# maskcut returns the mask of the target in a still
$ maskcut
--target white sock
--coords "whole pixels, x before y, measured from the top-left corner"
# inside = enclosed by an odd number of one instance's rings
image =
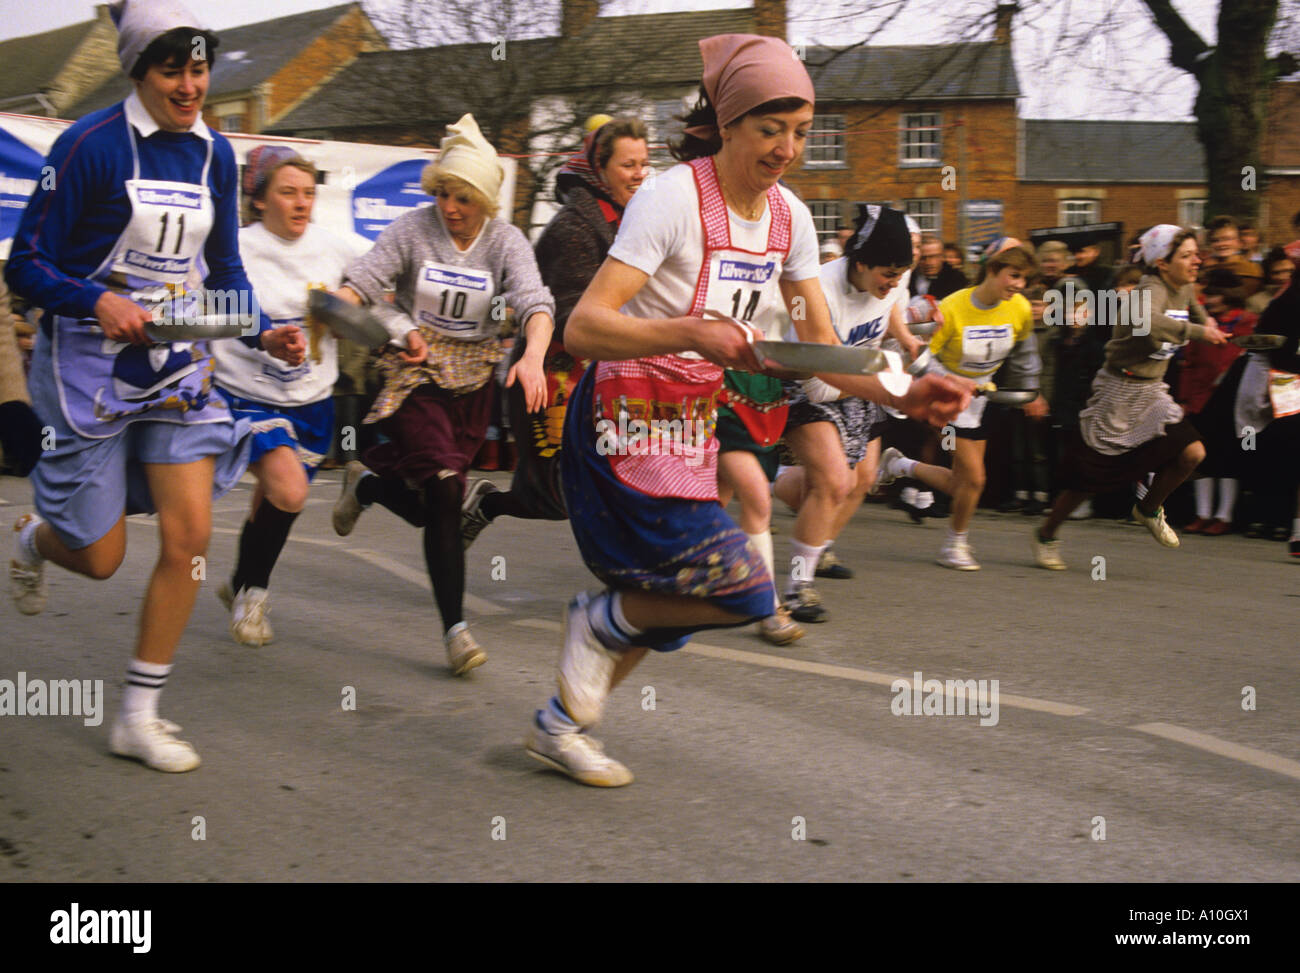
[[[900,500],[905,503],[915,505],[918,495],[918,491],[916,487],[912,486],[905,486],[900,492]]]
[[[40,564],[44,560],[36,546],[36,532],[38,528],[44,521],[34,516],[20,531],[18,535],[18,547],[29,567]]]
[[[796,539],[792,539],[791,543],[793,550],[791,562],[791,571],[788,581],[786,594],[793,594],[799,583],[811,583],[822,552],[827,545],[809,545],[802,543]]]
[[[1047,503],[1049,500],[1049,496],[1046,492],[1040,491],[1033,491],[1033,499],[1038,502],[1043,503]]]
[[[1300,540],[1300,518],[1294,518],[1293,523],[1292,532],[1290,540]]]
[[[1029,499],[1028,491],[1024,490],[1015,490],[1014,495],[1015,499],[1026,501]]]
[[[1144,499],[1148,491],[1148,486],[1152,479],[1152,475],[1149,473],[1146,479],[1137,483],[1135,487],[1135,493],[1138,500]]]
[[[933,505],[935,501],[934,494],[930,491],[919,491],[916,495],[914,505],[919,509],[926,509]]]
[[[172,665],[156,664],[133,658],[128,667],[127,679],[122,701],[122,714],[130,722],[158,719],[158,702]]]
[[[968,531],[955,531],[950,527],[947,531],[947,545],[951,546],[958,542],[966,542],[968,537]]]
[[[1207,478],[1202,478],[1194,481],[1193,485],[1195,497],[1196,513],[1199,518],[1206,520],[1211,518],[1214,480]]]
[[[1233,510],[1238,494],[1238,480],[1231,478],[1223,478],[1218,480],[1220,495],[1219,507],[1215,515],[1217,519],[1231,523]]]
[[[911,477],[918,461],[904,457],[901,457],[891,460],[889,473],[896,477]]]
[[[774,602],[779,603],[779,598],[775,597],[775,588],[774,548],[770,530],[757,534],[746,534],[747,538],[759,552],[769,573],[773,580],[774,592]]]

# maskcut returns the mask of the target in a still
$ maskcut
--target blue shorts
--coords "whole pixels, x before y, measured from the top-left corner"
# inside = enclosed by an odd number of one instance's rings
[[[737,625],[773,614],[775,589],[763,559],[747,537],[717,502],[653,497],[626,487],[612,472],[608,460],[597,452],[592,407],[595,367],[587,368],[570,401],[561,453],[564,490],[571,527],[587,568],[613,590],[641,590],[699,598],[743,619]],[[646,644],[660,652],[683,647],[694,631],[727,626],[706,625],[689,628],[650,629]]]
[[[43,426],[54,433],[54,449],[43,451],[31,475],[36,509],[70,550],[83,549],[106,535],[124,514],[155,512],[142,464],[185,464],[210,456],[215,457],[213,499],[225,494],[246,471],[252,434],[246,421],[187,424],[141,419],[132,423],[119,434],[103,440],[80,436],[67,424],[60,405],[49,359],[49,341],[37,341],[29,384],[34,409]]]
[[[249,420],[253,433],[253,443],[248,463],[254,463],[271,450],[284,446],[291,448],[303,466],[310,482],[328,453],[334,430],[334,407],[332,395],[317,402],[299,406],[281,406],[243,398],[221,387],[221,393],[229,403],[235,418]]]

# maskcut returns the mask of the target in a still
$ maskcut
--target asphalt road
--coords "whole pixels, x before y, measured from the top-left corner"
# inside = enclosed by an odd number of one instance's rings
[[[1180,550],[1163,550],[1143,530],[1100,520],[1066,525],[1068,572],[1046,572],[1031,565],[1027,517],[979,513],[971,536],[984,570],[960,574],[933,565],[943,528],[914,526],[883,506],[864,506],[836,548],[856,578],[818,583],[833,616],[789,648],[770,647],[747,630],[704,633],[687,651],[649,658],[613,696],[598,736],[637,776],[631,787],[608,791],[582,787],[530,760],[521,744],[532,710],[552,692],[561,607],[576,590],[592,586],[565,524],[502,520],[487,529],[469,554],[469,620],[490,661],[463,680],[449,677],[416,532],[377,507],[344,540],[328,524],[339,474],[321,476],[271,582],[276,643],[256,651],[232,643],[214,590],[229,570],[249,491],[247,483],[218,502],[207,578],[161,706],[203,756],[194,773],[165,776],[107,754],[107,737],[157,541],[149,518],[130,520],[126,563],[113,579],[97,583],[52,569],[48,612],[31,619],[0,603],[0,679],[103,679],[107,700],[98,728],[75,716],[0,716],[0,881],[247,881],[562,880],[1295,881],[1300,879],[1300,654],[1296,653],[1300,567],[1285,562],[1284,545],[1235,537],[1186,537]],[[998,680],[997,716],[904,714],[894,678]],[[0,477],[0,528],[31,507],[28,483]],[[789,556],[790,516],[777,514],[777,557]]]

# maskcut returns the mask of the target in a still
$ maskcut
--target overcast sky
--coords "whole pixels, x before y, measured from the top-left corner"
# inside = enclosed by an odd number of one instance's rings
[[[1181,120],[1190,118],[1195,89],[1190,77],[1167,65],[1168,44],[1152,23],[1141,0],[1020,0],[1023,10],[1016,20],[1013,35],[1017,72],[1023,96],[1020,112],[1026,118],[1135,118]],[[991,0],[787,0],[790,42],[841,44],[866,37],[879,44],[917,44],[991,38]],[[0,0],[0,40],[35,33],[93,18],[95,4],[89,0]],[[327,0],[191,0],[191,6],[216,30],[335,5]],[[750,6],[748,2],[715,0],[616,0],[603,8],[605,14]],[[1217,0],[1175,0],[1175,6],[1208,43],[1214,43]],[[1287,24],[1274,45],[1300,49],[1300,0],[1282,0],[1282,18]],[[368,11],[392,0],[365,0]],[[1085,29],[1086,25],[1105,22],[1101,29]]]

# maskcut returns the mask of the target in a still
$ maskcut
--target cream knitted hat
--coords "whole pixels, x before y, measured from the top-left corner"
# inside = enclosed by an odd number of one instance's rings
[[[484,138],[472,114],[466,113],[455,123],[447,127],[448,135],[442,139],[437,167],[438,171],[458,178],[480,190],[491,200],[496,200],[504,178],[504,171],[496,151]]]

